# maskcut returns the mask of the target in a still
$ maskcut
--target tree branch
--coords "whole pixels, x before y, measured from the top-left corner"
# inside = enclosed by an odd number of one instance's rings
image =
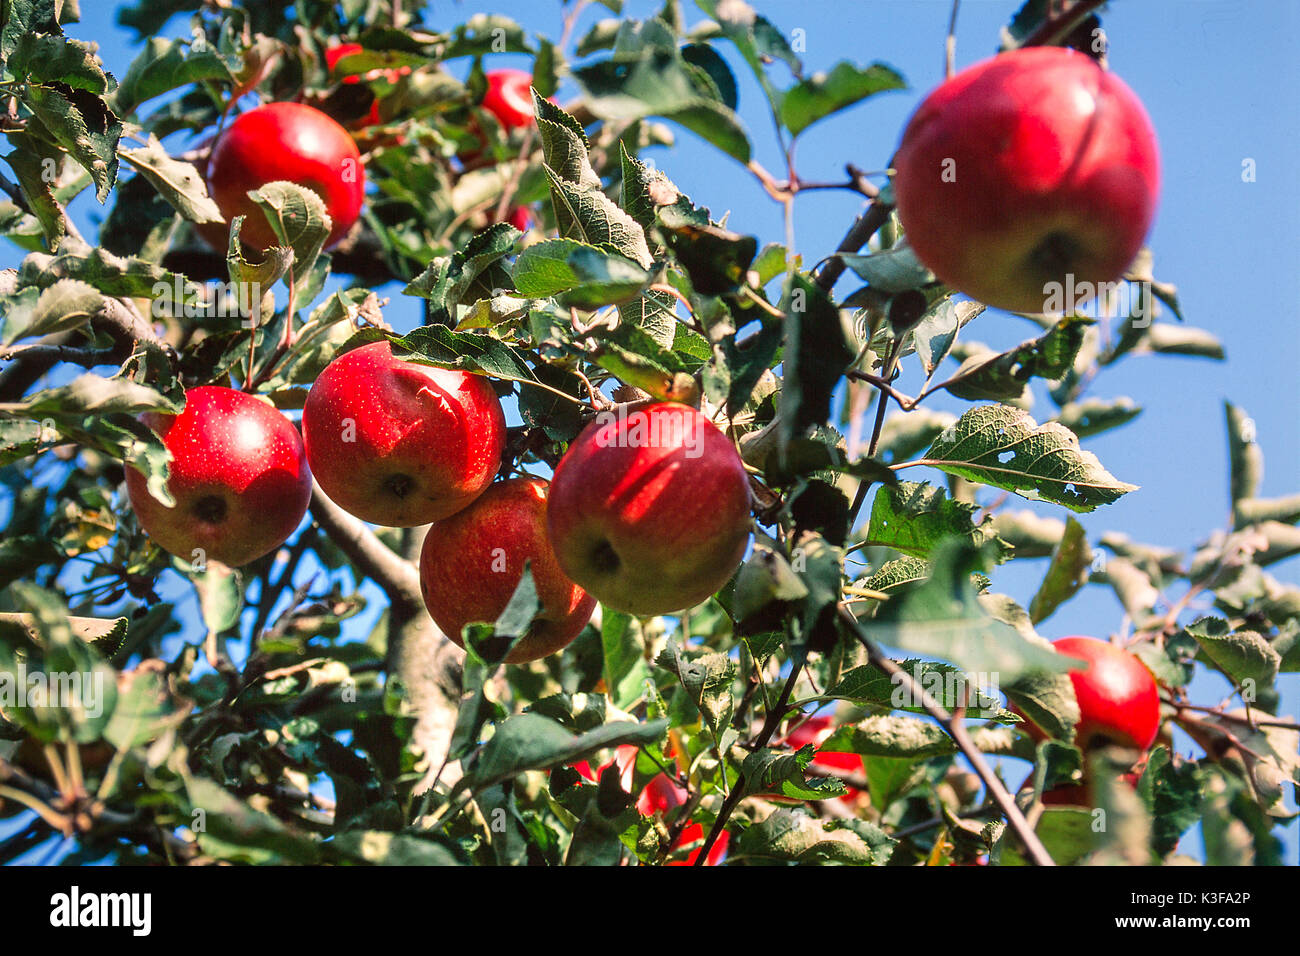
[[[837,253],[854,253],[861,249],[875,233],[888,221],[889,215],[893,207],[877,199],[872,202],[862,215],[858,217],[837,248]],[[815,283],[823,291],[829,293],[846,268],[842,260],[836,257],[831,257],[816,276]]]
[[[988,792],[1025,848],[1034,864],[1041,866],[1055,866],[1055,861],[1051,858],[1010,793],[993,772],[981,751],[975,746],[962,722],[931,697],[924,687],[894,661],[883,654],[864,633],[860,623],[850,610],[841,605],[840,615],[866,650],[870,661],[893,679],[907,686],[910,693],[920,700],[926,711],[940,723],[952,738],[983,782]]]
[[[423,610],[423,601],[420,588],[418,571],[414,565],[387,547],[364,522],[345,511],[328,498],[314,479],[310,508],[313,517],[328,536],[344,553],[354,565],[383,589],[395,605],[399,603]]]

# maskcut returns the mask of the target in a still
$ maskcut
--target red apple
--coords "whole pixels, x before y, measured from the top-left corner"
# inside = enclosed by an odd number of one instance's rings
[[[561,566],[572,579],[610,608],[645,616],[668,613],[696,605],[724,585],[741,562],[750,530],[748,477],[733,444],[697,410],[678,403],[660,403],[630,411],[602,413],[573,443],[555,471],[548,509],[549,532]]]
[[[442,369],[393,356],[389,342],[379,340],[336,357],[316,378],[303,408],[303,431],[308,457],[321,488],[336,504],[365,521],[393,527],[410,527],[440,520],[466,507],[488,487],[499,469],[506,435],[501,403],[485,378],[461,371]]]
[[[141,526],[159,547],[189,562],[213,559],[234,567],[249,563],[280,546],[297,527],[307,509],[311,491],[311,477],[299,432],[278,410],[260,399],[229,388],[211,386],[189,389],[181,414],[146,413],[141,419],[159,435],[172,457],[167,487],[177,504],[170,508],[149,493],[144,475],[130,467],[125,472],[128,497]]]
[[[1159,188],[1159,162],[1155,134],[1141,102],[1125,84],[1086,55],[1064,48],[1032,47],[1005,53],[966,69],[931,92],[910,120],[894,160],[897,210],[908,240],[919,259],[945,283],[989,305],[1020,312],[1070,311],[1097,293],[1095,284],[1119,280],[1140,249],[1154,216]],[[1068,294],[1060,306],[1049,301],[1055,283]]]
[[[665,773],[661,772],[652,778],[637,797],[636,808],[642,816],[651,816],[657,813],[664,814],[687,801],[690,794]],[[663,865],[674,866],[692,866],[698,857],[707,833],[701,823],[688,823],[674,842],[670,852],[699,842],[684,860],[668,861]],[[617,747],[614,759],[601,766],[600,773],[613,764],[618,767],[621,787],[627,792],[631,791],[633,771],[638,749],[630,744]],[[723,829],[708,855],[706,865],[717,866],[725,856],[729,842],[729,832]],[[599,774],[592,771],[588,762],[583,761],[573,765],[580,775],[593,783],[598,782]]]
[[[1083,636],[1070,636],[1055,641],[1053,646],[1060,653],[1083,660],[1087,667],[1069,672],[1080,711],[1080,720],[1075,729],[1075,743],[1084,751],[1111,743],[1140,750],[1148,749],[1155,739],[1160,725],[1159,697],[1156,683],[1151,673],[1139,659],[1130,653],[1105,641]],[[1046,735],[1027,718],[1023,729],[1036,739],[1042,740]]]
[[[532,227],[534,220],[532,213],[527,207],[515,207],[509,210],[504,221],[513,226],[521,232],[527,233]]]
[[[219,137],[210,158],[207,173],[208,191],[228,222],[238,215],[246,215],[240,238],[249,247],[262,250],[277,244],[276,236],[259,207],[247,194],[273,181],[288,181],[318,192],[333,223],[326,247],[336,244],[358,220],[364,197],[365,175],[358,148],[347,130],[326,114],[306,104],[277,101],[240,114]],[[224,251],[227,231],[221,227],[200,230],[209,241]]]
[[[520,129],[528,126],[534,122],[534,108],[531,91],[532,73],[517,69],[499,69],[486,72],[488,88],[482,103],[483,108],[492,113],[507,130]]]
[[[354,85],[366,80],[382,78],[391,83],[396,83],[401,76],[412,73],[410,65],[397,68],[372,70],[364,74],[344,74],[341,78],[341,82],[348,85]],[[327,48],[324,52],[327,69],[331,75],[335,75],[338,62],[345,57],[365,52],[361,44],[348,42]],[[373,102],[367,117],[355,125],[364,127],[378,125],[381,121],[378,99]]]
[[[420,559],[420,579],[425,604],[437,625],[457,644],[462,644],[462,628],[470,622],[492,622],[504,611],[521,578],[526,561],[529,565],[542,609],[532,627],[506,658],[507,663],[525,662],[552,654],[569,644],[581,632],[594,610],[595,601],[562,573],[546,533],[546,481],[521,476],[493,484],[467,508],[432,525],[425,538]]]
[[[693,866],[698,858],[707,832],[701,823],[691,823],[685,827],[673,845],[673,850],[697,844],[684,860],[668,860],[664,866]],[[727,852],[729,841],[729,831],[723,830],[719,835],[708,855],[705,865],[712,866],[720,865]]]

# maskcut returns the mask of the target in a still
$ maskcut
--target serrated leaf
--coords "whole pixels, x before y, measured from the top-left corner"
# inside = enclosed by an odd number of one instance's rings
[[[811,125],[847,107],[883,91],[904,89],[906,84],[902,77],[890,67],[878,62],[864,68],[844,60],[835,65],[829,73],[818,73],[801,80],[784,93],[780,105],[780,118],[792,135],[796,137]]]
[[[517,292],[531,298],[561,296],[565,303],[579,308],[594,309],[609,304],[627,301],[639,295],[651,278],[641,266],[622,255],[569,239],[554,239],[534,243],[520,253],[515,262],[513,276]]]
[[[870,541],[918,558],[928,558],[939,543],[947,538],[962,537],[977,542],[984,540],[984,534],[974,525],[975,505],[947,498],[944,488],[927,483],[901,482],[894,486],[882,485],[876,492],[865,537]]]
[[[972,408],[935,439],[922,461],[946,472],[1007,490],[1032,500],[1041,498],[1080,512],[1090,512],[1100,505],[1108,504],[1138,487],[1115,479],[1092,453],[1080,449],[1076,435],[1057,423],[1037,424],[1026,412],[996,403]]]
[[[1094,324],[1092,319],[1079,316],[1067,316],[1059,321],[1041,337],[1025,342],[1013,349],[998,354],[973,356],[964,362],[944,386],[952,395],[969,400],[1008,400],[1018,398],[1031,377],[1054,379],[1062,377],[1070,370],[1083,343],[1086,328]]]
[[[1202,617],[1185,629],[1192,636],[1210,661],[1236,685],[1240,686],[1244,681],[1252,681],[1264,687],[1271,687],[1278,676],[1281,659],[1276,649],[1257,632],[1250,630],[1232,630],[1227,621],[1214,617]]]
[[[1064,534],[1055,547],[1048,569],[1028,608],[1032,623],[1037,624],[1046,619],[1058,607],[1078,592],[1087,581],[1092,559],[1092,551],[1088,545],[1083,527],[1072,517],[1067,517]]]
[[[162,197],[186,219],[195,223],[215,223],[225,221],[215,202],[208,194],[206,185],[197,168],[193,164],[172,158],[154,135],[150,134],[146,147],[120,150],[120,157],[152,183]]]

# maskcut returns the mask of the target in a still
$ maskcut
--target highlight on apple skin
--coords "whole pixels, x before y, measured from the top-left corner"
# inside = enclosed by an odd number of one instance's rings
[[[492,113],[507,130],[522,129],[534,123],[534,106],[531,93],[532,73],[523,70],[504,68],[486,72],[488,87],[482,102],[483,108]]]
[[[125,470],[128,498],[142,528],[159,547],[188,562],[198,563],[213,559],[233,567],[244,565],[278,548],[294,532],[306,512],[311,492],[311,476],[300,435],[291,423],[270,404],[228,387],[208,386],[187,390],[185,408],[177,415],[147,412],[140,418],[159,435],[172,456],[167,488],[177,504],[171,508],[150,494],[145,477],[132,467]]]
[[[274,181],[287,181],[313,190],[320,196],[333,223],[325,247],[333,247],[357,222],[364,201],[365,175],[358,147],[347,130],[327,114],[308,105],[291,102],[275,102],[241,113],[219,136],[210,157],[206,176],[209,192],[228,223],[241,214],[246,217],[240,232],[241,243],[260,251],[279,243],[266,217],[248,193]],[[200,229],[201,234],[220,251],[226,250],[227,225],[210,224]]]
[[[499,471],[505,439],[505,419],[499,399],[484,377],[457,370],[443,369],[394,356],[387,340],[362,346],[334,358],[314,381],[303,408],[303,433],[308,457],[320,487],[332,501],[361,520],[391,527],[411,527],[441,520],[470,505],[488,486]]]
[[[547,482],[533,477],[516,477],[492,484],[471,506],[431,526],[424,540],[419,565],[422,596],[432,618],[449,638],[462,647],[463,626],[472,622],[492,622],[505,610],[528,564],[541,608],[530,629],[505,659],[508,664],[538,659],[560,650],[574,640],[589,621],[597,602],[562,573],[548,538],[545,521]]]
[[[968,68],[930,93],[909,121],[893,163],[896,205],[907,239],[918,258],[946,284],[990,306],[1026,313],[1069,312],[1097,293],[1096,284],[1119,281],[1137,255],[1152,223],[1159,194],[1159,159],[1155,133],[1140,99],[1117,77],[1080,52],[1056,47],[1032,47],[1001,54]],[[1064,301],[1054,309],[1052,299],[1057,292]]]
[[[743,558],[751,526],[749,481],[742,462],[730,440],[699,412],[687,405],[663,402],[619,414],[603,413],[574,441],[556,469],[549,496],[548,521],[552,543],[562,568],[571,578],[608,607],[628,613],[647,616],[682,610],[703,601],[726,583]]]

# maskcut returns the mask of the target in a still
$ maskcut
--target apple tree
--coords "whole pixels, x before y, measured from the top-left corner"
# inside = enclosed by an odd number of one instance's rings
[[[116,13],[141,41],[134,61],[108,65],[78,27],[77,0],[4,0],[0,7],[4,158],[0,228],[22,262],[0,274],[0,859],[26,858],[58,837],[62,860],[178,863],[1059,865],[1168,862],[1197,827],[1209,862],[1275,864],[1300,768],[1300,724],[1280,711],[1279,675],[1300,670],[1300,591],[1267,570],[1300,550],[1298,497],[1260,498],[1261,442],[1246,411],[1228,404],[1231,523],[1172,546],[1086,532],[1074,516],[1141,493],[1084,447],[1094,434],[1143,427],[1133,400],[1098,397],[1106,371],[1140,353],[1224,357],[1215,340],[1189,324],[1143,243],[1158,196],[1155,136],[1135,95],[1107,70],[1098,3],[1029,1],[1010,18],[993,65],[958,74],[928,100],[897,154],[854,158],[836,184],[801,180],[794,152],[805,130],[907,82],[885,62],[809,62],[787,28],[747,2],[670,0],[641,20],[614,0],[582,31],[584,0],[555,7],[556,40],[500,16],[414,0],[132,0]],[[685,131],[756,179],[786,217],[783,237],[746,236],[673,183],[674,143]],[[1085,588],[1112,588],[1126,611],[1111,633],[1054,648],[1036,629]],[[837,249],[792,248],[800,192],[834,187],[862,203]],[[363,436],[416,428],[412,463],[372,480],[381,445],[349,445],[346,421]],[[1035,334],[1006,352],[979,343],[1001,306],[1023,314]],[[749,131],[736,112],[739,71],[752,72],[774,132]],[[1000,568],[1035,561],[1042,580],[1026,607],[998,590]],[[1229,703],[1193,700],[1188,686],[1211,670],[1235,688]],[[632,430],[667,422],[671,454],[648,460]],[[755,136],[775,135],[786,167],[771,171],[754,159]],[[78,197],[102,209],[97,235],[85,235],[68,208]],[[419,313],[405,333],[385,316]]]

